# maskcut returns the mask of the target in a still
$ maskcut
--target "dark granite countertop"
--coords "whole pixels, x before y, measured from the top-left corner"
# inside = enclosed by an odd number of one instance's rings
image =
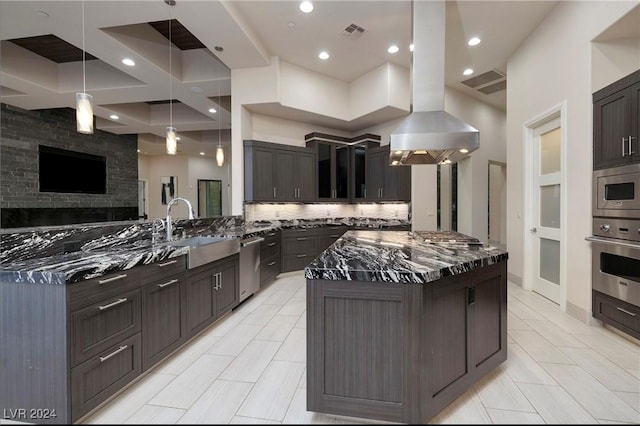
[[[360,231],[346,233],[305,268],[305,277],[309,279],[340,280],[422,284],[434,281],[446,276],[455,275],[503,261],[508,260],[508,253],[500,248],[484,244],[475,238],[454,232],[422,231],[418,232],[396,231]]]

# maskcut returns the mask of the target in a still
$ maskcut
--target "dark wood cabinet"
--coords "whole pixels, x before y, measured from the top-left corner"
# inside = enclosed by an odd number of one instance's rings
[[[640,162],[640,70],[639,70],[598,91],[593,94],[593,162],[594,170],[625,165]]]
[[[189,273],[187,281],[187,301],[188,309],[187,316],[188,336],[194,335],[212,323],[223,314],[231,310],[239,302],[239,286],[238,279],[239,255],[233,255],[221,260],[195,269]]]
[[[264,241],[261,242],[260,251],[260,283],[261,287],[265,286],[275,278],[281,271],[281,230],[270,230],[262,234]]]
[[[407,166],[390,166],[389,161],[390,148],[388,145],[377,148],[370,149],[367,154],[366,161],[366,200],[375,201],[411,201],[411,168]]]
[[[304,269],[319,253],[318,246],[318,228],[298,228],[296,229],[286,229],[282,230],[282,257],[281,268],[282,272],[287,272]]]
[[[640,340],[640,307],[626,302],[595,290],[592,290],[592,312],[594,317]]]
[[[317,197],[318,201],[349,201],[350,159],[351,151],[349,145],[326,142],[312,141],[307,143],[307,146],[315,150],[317,161],[317,176],[316,180],[317,184]]]
[[[311,150],[306,148],[258,141],[246,140],[244,144],[245,176],[245,201],[252,202],[276,201],[281,202],[303,202],[316,200],[316,166],[315,153]]]
[[[185,274],[181,273],[146,285],[142,289],[143,335],[143,369],[146,370],[161,360],[184,342],[187,337],[186,315],[187,311],[186,300]]]

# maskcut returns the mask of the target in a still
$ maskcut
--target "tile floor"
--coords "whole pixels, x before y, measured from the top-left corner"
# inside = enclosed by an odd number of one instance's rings
[[[147,374],[84,421],[88,423],[189,423],[275,424],[280,423],[374,423],[368,420],[306,412],[305,280],[300,272],[281,275],[278,279]],[[509,282],[508,293],[508,360],[440,413],[429,423],[565,423],[640,423],[640,347],[602,327],[589,326],[560,311],[556,304]]]

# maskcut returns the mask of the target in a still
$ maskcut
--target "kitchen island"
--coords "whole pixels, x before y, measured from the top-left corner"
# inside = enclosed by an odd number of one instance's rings
[[[508,254],[504,250],[483,244],[476,239],[453,232],[348,231],[305,269],[307,284],[307,410],[312,411],[416,424],[426,422],[506,359],[507,271]]]

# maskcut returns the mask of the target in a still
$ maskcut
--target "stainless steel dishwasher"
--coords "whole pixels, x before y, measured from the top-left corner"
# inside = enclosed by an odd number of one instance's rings
[[[265,239],[261,237],[250,237],[241,240],[239,274],[240,303],[251,295],[258,291],[260,287],[260,243]]]

